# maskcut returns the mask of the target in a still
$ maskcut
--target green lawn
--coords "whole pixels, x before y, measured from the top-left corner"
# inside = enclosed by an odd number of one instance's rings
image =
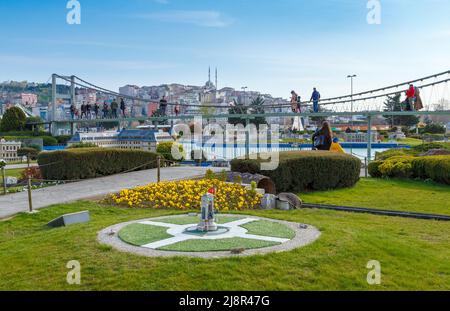
[[[254,249],[267,247],[277,245],[281,243],[275,242],[265,241],[249,239],[241,238],[235,237],[237,238],[230,238],[214,240],[188,240],[169,245],[159,248],[159,250],[168,251],[191,252],[219,251],[226,251],[234,249]]]
[[[5,176],[14,177],[19,178],[24,170],[25,169],[6,169],[5,172]],[[0,177],[1,183],[3,183],[3,179],[2,181]]]
[[[247,229],[249,234],[264,236],[276,237],[280,238],[293,239],[295,236],[295,231],[290,228],[282,224],[265,220],[259,220],[242,225],[243,228]]]
[[[404,139],[399,139],[396,141],[400,144],[409,146],[413,147],[415,146],[422,145],[424,143],[423,140],[414,138],[406,138]]]
[[[240,238],[226,238],[228,239],[210,240],[190,240],[177,243],[160,248],[160,250],[171,251],[191,252],[214,251],[223,251],[240,248],[249,249],[261,248],[280,244],[278,243]],[[119,237],[125,242],[136,246],[140,246],[161,240],[170,238],[173,236],[167,233],[168,228],[156,226],[135,223],[126,226],[119,231]],[[242,226],[247,229],[249,234],[286,238],[291,239],[295,237],[295,231],[284,225],[279,223],[263,220],[248,223]],[[196,216],[184,216],[178,217],[154,219],[149,219],[155,222],[180,225],[196,225],[200,219]],[[223,224],[235,221],[243,218],[239,216],[220,216],[217,223]]]
[[[289,212],[277,211],[248,211],[243,214],[311,224],[319,228],[322,233],[321,237],[311,245],[288,252],[248,257],[211,260],[188,258],[149,258],[120,252],[97,242],[97,233],[106,227],[126,221],[169,215],[175,212],[161,210],[125,209],[105,207],[89,202],[78,202],[72,204],[56,206],[41,210],[37,215],[21,214],[12,219],[0,223],[0,290],[213,290],[443,290],[450,290],[450,223],[328,211],[304,209]],[[91,210],[91,222],[58,229],[50,229],[45,226],[47,222],[59,215],[83,210]],[[368,270],[365,265],[371,260],[380,260],[382,271],[382,284],[378,286],[369,286],[366,281]],[[78,260],[81,265],[81,286],[66,284],[67,264],[71,260]]]
[[[417,212],[450,215],[450,186],[420,181],[394,179],[390,180],[369,178],[360,180],[355,187],[351,188],[331,191],[299,194],[305,203],[330,204],[358,207],[374,208],[392,210]]]
[[[120,230],[118,235],[121,240],[131,245],[140,246],[144,245],[161,240],[173,237],[167,233],[167,228],[136,223],[127,226]]]

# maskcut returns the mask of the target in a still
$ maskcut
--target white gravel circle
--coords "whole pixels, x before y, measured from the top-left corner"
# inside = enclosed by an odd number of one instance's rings
[[[185,252],[164,251],[135,246],[131,245],[122,241],[118,236],[118,232],[127,225],[149,221],[156,221],[160,219],[183,217],[188,216],[184,214],[185,215],[165,216],[154,218],[143,219],[117,224],[101,230],[98,234],[98,241],[102,244],[108,245],[119,251],[149,257],[192,257],[210,259],[214,259],[230,257],[239,257],[288,251],[305,246],[314,242],[320,237],[320,231],[316,228],[312,226],[298,223],[284,221],[273,219],[254,216],[238,215],[233,214],[227,215],[221,214],[221,216],[234,216],[254,218],[260,220],[265,220],[279,223],[285,225],[295,231],[295,237],[288,241],[278,245],[256,249],[249,249],[239,254],[234,254],[230,251]]]

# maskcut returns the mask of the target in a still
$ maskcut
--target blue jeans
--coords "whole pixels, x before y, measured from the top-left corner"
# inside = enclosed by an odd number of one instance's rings
[[[313,101],[313,109],[314,113],[318,113],[319,111],[319,101],[315,100],[317,101]]]

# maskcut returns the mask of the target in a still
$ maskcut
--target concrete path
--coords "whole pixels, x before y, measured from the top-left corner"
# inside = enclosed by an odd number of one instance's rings
[[[87,180],[79,182],[49,187],[32,191],[33,209],[39,209],[50,205],[66,203],[89,198],[107,195],[107,194],[117,192],[123,189],[131,188],[156,182],[156,169],[142,171]],[[27,192],[0,196],[0,219],[10,217],[20,212],[28,211],[28,199]],[[194,167],[174,167],[170,168],[165,168],[161,169],[161,179],[166,181],[184,179],[200,176],[204,176],[208,168]],[[213,171],[220,172],[224,168],[212,168]]]
[[[23,169],[27,168],[28,165],[25,163],[23,164],[12,164],[6,165],[5,169],[7,170],[12,169]],[[38,164],[36,163],[31,163],[30,166],[38,166]]]

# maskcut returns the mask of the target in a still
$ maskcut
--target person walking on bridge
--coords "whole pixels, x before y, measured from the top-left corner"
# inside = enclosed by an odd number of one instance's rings
[[[72,103],[70,107],[70,109],[71,119],[73,120],[75,119],[75,115],[76,107],[74,103]]]
[[[290,103],[291,103],[292,112],[296,113],[300,113],[300,105],[301,99],[299,95],[293,90],[291,92],[291,99]]]
[[[80,118],[83,119],[83,117],[86,117],[86,110],[87,112],[85,102],[83,102],[81,106],[81,114]]]
[[[416,95],[416,90],[413,84],[412,83],[409,87],[409,88],[406,93],[406,97],[407,97],[406,101],[407,105],[406,109],[409,111],[414,111],[415,107],[414,107]]]
[[[319,111],[319,102],[321,98],[321,96],[320,94],[314,86],[313,91],[310,101],[313,102],[313,109],[314,113],[318,113]]]
[[[92,115],[91,114],[91,109],[92,107],[90,103],[88,101],[88,104],[86,106],[86,111],[87,119],[91,119]]]
[[[108,105],[107,101],[104,101],[102,112],[103,112],[103,119],[107,119],[108,117],[109,108]]]
[[[127,117],[126,116],[125,112],[126,110],[126,105],[123,98],[121,98],[120,107],[120,109],[122,113],[123,118]]]
[[[99,115],[99,111],[100,107],[97,101],[94,106],[94,109],[95,119],[98,119]]]
[[[159,107],[160,111],[160,113],[164,116],[166,115],[166,111],[168,103],[167,102],[165,95],[164,95],[160,101]]]
[[[111,106],[112,118],[113,118],[117,119],[118,117],[117,112],[118,108],[118,104],[116,100],[114,99],[112,103],[111,102]]]

